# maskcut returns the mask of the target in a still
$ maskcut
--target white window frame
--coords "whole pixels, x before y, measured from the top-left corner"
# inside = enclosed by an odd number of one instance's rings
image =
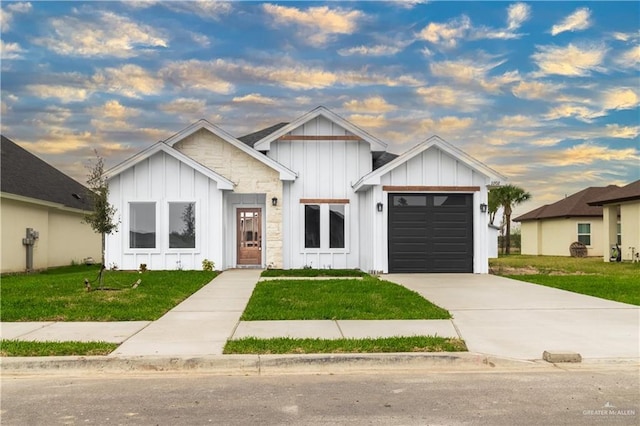
[[[299,228],[299,235],[300,253],[306,254],[313,253],[350,253],[350,203],[312,202],[307,203],[300,203],[299,212],[300,221]],[[305,247],[305,205],[320,205],[320,248],[309,248]],[[344,248],[330,248],[330,206],[339,205],[344,206],[344,218],[345,222],[344,229]]]
[[[126,234],[125,239],[125,251],[129,253],[161,253],[162,249],[162,244],[163,242],[161,233],[158,231],[162,228],[161,223],[161,214],[159,206],[161,202],[157,200],[147,200],[144,199],[140,200],[130,200],[126,202],[127,208],[125,217],[126,219],[123,227]],[[131,222],[131,204],[141,204],[143,203],[149,203],[154,204],[155,220],[155,231],[156,239],[154,248],[132,248],[131,245],[130,235],[131,229],[130,230]]]
[[[193,199],[169,199],[164,202],[164,211],[163,215],[166,219],[162,226],[164,234],[163,236],[164,240],[163,246],[168,253],[200,253],[200,235],[202,231],[201,228],[202,224],[200,210],[200,201]],[[173,203],[195,203],[195,227],[196,231],[195,240],[195,247],[191,248],[170,248],[170,204]]]
[[[589,237],[589,244],[585,244],[585,246],[590,247],[592,246],[592,224],[588,222],[579,222],[576,227],[577,233],[577,241],[580,242],[580,236],[588,235]],[[580,225],[588,225],[589,227],[589,232],[587,233],[580,233]]]

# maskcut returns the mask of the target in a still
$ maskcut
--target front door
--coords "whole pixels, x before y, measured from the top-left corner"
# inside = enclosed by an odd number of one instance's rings
[[[237,213],[237,265],[262,265],[262,255],[261,208],[238,208]]]

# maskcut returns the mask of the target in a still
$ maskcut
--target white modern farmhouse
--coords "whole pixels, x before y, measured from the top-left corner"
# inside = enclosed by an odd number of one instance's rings
[[[206,120],[201,120],[164,141],[155,144],[107,172],[111,202],[118,211],[120,229],[107,238],[107,265],[114,264],[123,269],[136,269],[143,263],[150,269],[201,269],[203,259],[214,261],[216,269],[243,267],[300,268],[357,268],[367,271],[398,272],[453,272],[486,273],[488,269],[489,233],[486,209],[488,184],[505,178],[435,135],[399,156],[386,152],[386,144],[322,106],[289,123],[282,123],[237,139]]]

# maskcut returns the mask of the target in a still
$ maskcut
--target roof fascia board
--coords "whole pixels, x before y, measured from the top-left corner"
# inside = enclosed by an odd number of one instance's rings
[[[358,191],[364,187],[380,184],[381,177],[395,168],[434,146],[440,149],[455,158],[459,159],[468,166],[474,170],[488,177],[492,180],[507,180],[505,176],[497,172],[439,137],[434,135],[421,143],[415,146],[388,163],[364,176],[353,185],[354,191]]]
[[[49,208],[54,208],[58,210],[81,214],[85,214],[89,211],[70,207],[64,205],[64,204],[47,201],[38,199],[5,192],[0,192],[0,197],[8,199],[23,202]]]
[[[280,129],[272,133],[254,144],[254,148],[258,150],[265,151],[270,150],[270,143],[299,127],[307,122],[316,118],[322,116],[344,128],[346,130],[358,136],[370,144],[372,151],[386,151],[387,144],[373,136],[331,111],[324,107],[320,106],[296,119]]]
[[[157,142],[157,143],[128,159],[106,172],[107,179],[110,179],[161,151],[171,156],[180,162],[184,163],[211,179],[217,182],[218,189],[225,190],[233,190],[235,183],[197,162],[168,145],[163,142]]]
[[[280,164],[276,161],[241,142],[236,138],[219,127],[203,119],[191,125],[164,141],[164,143],[171,147],[178,142],[202,129],[205,129],[257,160],[271,168],[279,172],[281,180],[287,180],[291,181],[297,179],[297,173]]]

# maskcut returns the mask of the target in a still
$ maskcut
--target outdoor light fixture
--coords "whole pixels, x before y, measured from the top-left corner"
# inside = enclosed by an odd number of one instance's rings
[[[377,210],[378,212],[382,212],[383,210],[383,204],[380,202],[378,202],[377,205]]]
[[[486,213],[487,212],[487,208],[488,208],[487,204],[483,203],[481,204],[480,205],[480,210],[482,213]]]
[[[272,206],[277,206],[278,202],[278,201],[277,197],[273,197],[271,200],[272,202]]]

